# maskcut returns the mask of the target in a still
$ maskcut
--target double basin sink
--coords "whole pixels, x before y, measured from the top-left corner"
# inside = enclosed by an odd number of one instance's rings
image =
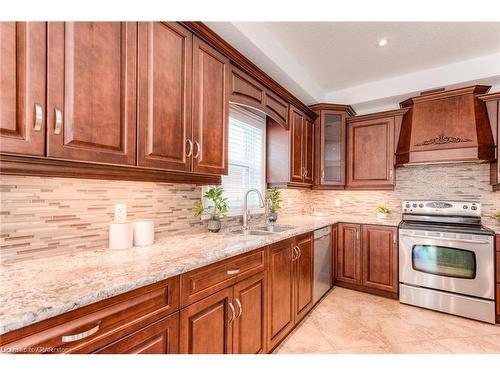
[[[265,236],[272,235],[278,233],[290,230],[295,227],[288,225],[263,225],[254,228],[245,230],[241,229],[232,231],[229,233],[236,234],[244,235]]]

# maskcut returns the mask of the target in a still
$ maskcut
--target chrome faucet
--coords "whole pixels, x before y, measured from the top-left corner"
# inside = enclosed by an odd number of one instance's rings
[[[248,202],[248,197],[251,192],[254,192],[258,194],[260,204],[260,208],[264,208],[265,206],[264,200],[259,190],[255,189],[249,189],[245,194],[244,198],[244,202],[243,223],[243,229],[244,231],[248,230],[248,219],[249,215]]]

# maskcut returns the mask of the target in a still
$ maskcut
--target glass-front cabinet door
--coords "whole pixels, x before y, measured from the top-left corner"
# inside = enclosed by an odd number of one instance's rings
[[[321,150],[320,169],[320,183],[323,185],[345,185],[345,151],[346,117],[344,112],[330,111],[322,111],[321,116],[321,133],[320,146]]]

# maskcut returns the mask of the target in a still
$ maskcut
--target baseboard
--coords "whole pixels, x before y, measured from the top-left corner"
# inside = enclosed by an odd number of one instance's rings
[[[399,298],[398,293],[384,291],[368,287],[360,285],[352,284],[340,281],[335,281],[333,285],[341,287],[358,291],[376,295],[392,299],[398,300]]]

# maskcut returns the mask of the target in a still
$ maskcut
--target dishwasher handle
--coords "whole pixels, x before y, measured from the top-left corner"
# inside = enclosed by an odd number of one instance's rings
[[[315,241],[327,236],[330,236],[331,234],[331,230],[330,226],[326,226],[328,227],[324,227],[315,231],[314,232],[314,239]]]

